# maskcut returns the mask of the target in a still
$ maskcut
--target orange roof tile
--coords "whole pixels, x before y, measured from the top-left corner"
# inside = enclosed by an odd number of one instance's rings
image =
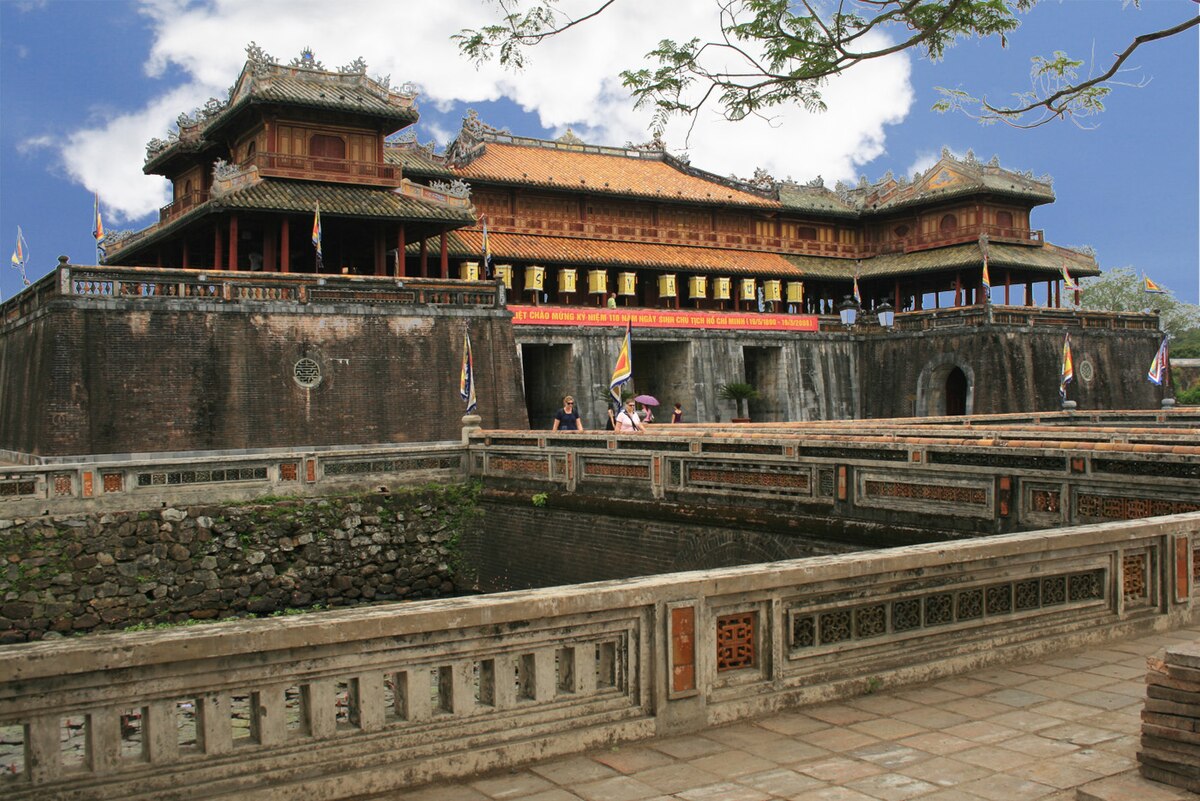
[[[551,147],[538,147],[488,142],[482,154],[455,171],[462,179],[519,183],[523,185],[670,200],[781,208],[779,201],[763,197],[683,172],[661,160],[582,152]]]
[[[779,277],[800,278],[803,272],[779,255],[770,253],[687,246],[500,233],[489,233],[489,248],[497,263],[509,260],[549,264],[646,267],[702,273],[748,274]],[[460,230],[451,234],[453,244],[451,250],[457,255],[478,256],[482,251],[482,233],[474,230]]]

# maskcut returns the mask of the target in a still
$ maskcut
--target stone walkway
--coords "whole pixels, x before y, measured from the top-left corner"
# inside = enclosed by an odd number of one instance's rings
[[[791,801],[1069,801],[1083,785],[1109,787],[1107,793],[1080,792],[1080,798],[1170,801],[1197,796],[1145,781],[1135,774],[1147,657],[1172,642],[1200,641],[1200,623],[1184,629],[1072,652],[1057,658],[983,670],[930,683],[818,706],[801,708],[692,735],[644,741],[459,782],[379,795],[375,801],[668,801],[766,801],[784,799]]]

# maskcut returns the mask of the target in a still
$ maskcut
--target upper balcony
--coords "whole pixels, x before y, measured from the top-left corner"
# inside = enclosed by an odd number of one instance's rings
[[[1044,244],[1043,231],[991,225],[966,226],[877,243],[845,243],[825,242],[814,239],[690,229],[681,227],[634,222],[622,223],[488,214],[489,231],[504,233],[538,234],[589,239],[614,239],[662,244],[703,246],[801,255],[843,258],[864,258],[887,253],[904,253],[978,241],[984,233],[990,241],[1040,246]]]
[[[256,167],[261,177],[280,177],[339,183],[347,183],[380,187],[399,187],[401,180],[401,170],[399,166],[373,161],[359,161],[326,157],[303,156],[270,152],[257,152],[238,165],[243,170]]]
[[[990,242],[998,242],[1039,246],[1044,245],[1044,230],[1007,227],[984,224],[944,229],[928,234],[918,234],[902,238],[892,238],[883,242],[861,244],[862,256],[871,256],[890,253],[905,253],[979,241],[982,235],[986,234]]]

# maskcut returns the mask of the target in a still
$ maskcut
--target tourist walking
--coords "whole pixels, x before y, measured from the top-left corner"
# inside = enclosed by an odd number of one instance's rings
[[[636,411],[636,403],[632,400],[626,401],[624,409],[616,416],[615,424],[617,433],[645,433],[645,428]]]
[[[584,427],[581,419],[575,408],[573,396],[568,395],[563,398],[563,408],[555,412],[552,428],[553,431],[582,431]]]

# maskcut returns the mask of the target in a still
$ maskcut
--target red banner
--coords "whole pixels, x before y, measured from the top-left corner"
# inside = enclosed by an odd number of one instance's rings
[[[815,332],[819,330],[819,318],[811,315],[768,314],[687,310],[631,309],[616,309],[558,306],[508,305],[508,309],[514,314],[513,325],[574,326],[598,326],[621,327],[631,320],[634,328],[677,328]]]

